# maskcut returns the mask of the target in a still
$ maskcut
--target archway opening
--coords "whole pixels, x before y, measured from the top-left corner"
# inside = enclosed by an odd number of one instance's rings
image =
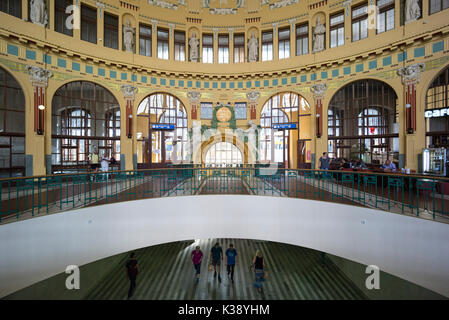
[[[188,140],[187,113],[183,105],[179,99],[172,95],[165,93],[156,93],[147,97],[139,104],[137,112],[137,156],[139,168],[164,167],[173,163],[186,161],[188,154]]]
[[[25,99],[23,91],[18,82],[4,69],[0,67],[0,178],[20,176],[25,175]]]
[[[259,160],[262,162],[275,162],[281,167],[287,167],[310,168],[310,144],[311,140],[310,129],[310,119],[311,115],[310,106],[306,100],[299,94],[291,92],[286,92],[274,95],[263,106],[260,119],[261,130],[259,144]]]
[[[366,163],[375,166],[379,165],[388,159],[398,164],[399,158],[399,122],[397,110],[397,96],[394,90],[388,85],[380,81],[367,79],[350,83],[337,91],[330,101],[328,111],[328,153],[331,158],[344,158],[348,160],[361,160]]]
[[[243,157],[242,153],[238,147],[233,144],[229,142],[218,142],[211,145],[207,150],[204,157],[204,163],[206,167],[235,167],[243,165]]]
[[[99,158],[120,160],[120,107],[114,96],[105,88],[95,83],[84,81],[76,81],[65,84],[57,90],[52,100],[52,173],[58,173],[79,172],[87,170],[98,164]],[[111,164],[111,169],[118,168],[119,163]]]

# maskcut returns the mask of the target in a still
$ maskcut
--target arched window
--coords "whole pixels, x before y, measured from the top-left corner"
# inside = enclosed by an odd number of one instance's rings
[[[0,177],[9,177],[25,175],[25,98],[22,89],[19,84],[7,71],[0,67]]]
[[[241,151],[233,144],[229,142],[218,142],[214,144],[207,150],[204,161],[207,167],[235,167],[243,164],[243,159]]]
[[[170,163],[178,163],[186,161],[188,153],[187,146],[188,135],[187,128],[187,114],[184,107],[179,99],[169,94],[163,93],[158,93],[150,95],[139,104],[137,112],[137,136],[138,142],[137,155],[140,168],[151,167],[165,166]]]
[[[277,125],[295,125],[295,130],[299,130],[300,117],[305,116],[310,117],[310,107],[306,100],[301,96],[295,93],[286,92],[278,94],[272,97],[265,103],[261,113],[260,122],[261,128],[259,140],[259,161],[265,161],[276,162],[283,166],[289,166],[290,158],[289,149],[289,145],[296,143],[292,139],[290,130],[280,130],[272,128]],[[295,131],[295,136],[298,141],[300,140],[299,134]],[[301,150],[304,150],[305,142],[301,146]],[[300,159],[305,162],[305,156]]]
[[[337,91],[330,101],[328,109],[328,127],[329,153],[334,157],[343,157],[347,159],[361,159],[368,163],[379,164],[388,159],[398,161],[399,155],[398,116],[396,110],[397,95],[389,85],[377,80],[360,80],[351,83]]]
[[[426,117],[426,148],[449,148],[449,115],[445,114],[441,116],[433,116],[431,111],[432,117]],[[426,110],[440,109],[449,107],[449,66],[441,72],[437,76],[427,90],[426,99]]]
[[[59,88],[55,94],[52,101],[52,172],[65,172],[86,170],[89,163],[89,155],[97,151],[100,157],[120,159],[120,106],[112,94],[101,86],[90,82],[76,81],[67,84]]]

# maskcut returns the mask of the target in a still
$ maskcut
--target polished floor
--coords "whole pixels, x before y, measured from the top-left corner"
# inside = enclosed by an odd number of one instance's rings
[[[356,299],[366,299],[363,293],[333,264],[327,259],[323,260],[320,252],[296,246],[265,241],[232,239],[211,239],[183,242],[176,242],[135,250],[140,268],[133,300],[145,299],[164,300],[170,299],[205,300],[213,299],[219,300],[234,299],[239,300],[276,299],[307,299],[311,300]],[[125,275],[126,258],[112,269],[87,295],[87,299],[127,299],[129,283]],[[222,283],[213,277],[213,272],[208,272],[207,263],[210,258],[210,249],[216,241],[220,242],[224,250],[228,247],[229,243],[233,243],[238,253],[238,263],[235,270],[235,280],[232,284],[226,274],[222,272]],[[263,286],[263,292],[259,294],[253,284],[254,279],[253,273],[248,270],[256,249],[261,250],[265,258],[268,272],[268,276]],[[200,245],[201,249],[205,255],[202,265],[201,277],[199,282],[195,282],[195,272],[190,257],[191,252],[196,245]]]

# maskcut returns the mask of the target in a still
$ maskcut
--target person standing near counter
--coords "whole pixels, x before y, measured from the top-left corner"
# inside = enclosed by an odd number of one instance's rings
[[[320,164],[319,168],[322,170],[329,170],[330,159],[329,158],[327,152],[323,152],[322,158],[321,156],[319,159]]]

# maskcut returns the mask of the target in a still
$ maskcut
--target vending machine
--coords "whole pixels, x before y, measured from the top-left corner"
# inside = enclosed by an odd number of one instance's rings
[[[447,160],[446,155],[447,153],[445,148],[424,148],[422,157],[423,165],[423,173],[426,174],[441,176],[446,176],[447,171],[446,168],[447,164]]]

